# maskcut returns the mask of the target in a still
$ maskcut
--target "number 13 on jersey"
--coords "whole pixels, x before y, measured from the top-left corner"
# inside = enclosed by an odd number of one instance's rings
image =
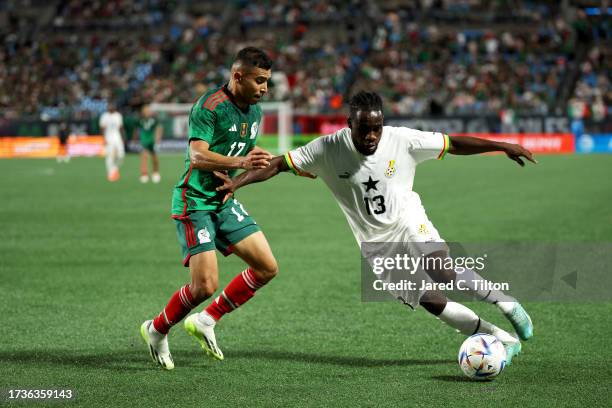
[[[386,212],[384,196],[378,195],[371,198],[369,197],[364,197],[364,200],[367,214],[372,216],[372,212],[377,215]]]

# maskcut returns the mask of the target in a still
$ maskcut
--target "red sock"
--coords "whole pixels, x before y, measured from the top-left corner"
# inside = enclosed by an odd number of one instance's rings
[[[204,310],[217,321],[225,314],[230,312],[239,307],[245,303],[254,296],[255,292],[265,284],[260,282],[256,278],[251,268],[248,268],[236,276],[227,286],[222,293]]]
[[[189,288],[189,285],[185,285],[173,294],[170,300],[164,309],[153,321],[154,328],[160,333],[167,334],[169,330],[172,326],[180,321],[197,305],[194,301]]]

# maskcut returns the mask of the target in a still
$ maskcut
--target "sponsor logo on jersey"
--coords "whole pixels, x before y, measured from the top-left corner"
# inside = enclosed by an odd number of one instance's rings
[[[254,122],[251,127],[251,130],[250,139],[255,139],[257,135],[258,129],[258,123],[256,122]]]
[[[350,177],[350,173],[347,171],[346,170],[343,174],[339,174],[338,177],[342,179],[348,179]]]
[[[248,123],[241,123],[241,126],[240,137],[246,137],[247,133],[248,125]]]
[[[395,160],[390,160],[387,168],[384,173],[387,178],[390,178],[394,176],[396,171],[394,164],[395,164]]]
[[[207,228],[202,228],[204,229],[200,229],[197,234],[198,238],[200,244],[209,243],[211,242],[209,230],[208,232]]]
[[[429,232],[426,224],[420,224],[418,232],[420,233],[418,234],[428,234]]]
[[[235,132],[237,131],[237,127],[236,124],[234,124],[227,130],[230,132]]]

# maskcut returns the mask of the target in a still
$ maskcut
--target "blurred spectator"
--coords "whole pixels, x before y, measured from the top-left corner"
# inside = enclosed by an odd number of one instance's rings
[[[345,97],[358,88],[372,88],[384,96],[388,113],[408,115],[500,114],[505,110],[517,114],[548,114],[556,106],[574,63],[582,62],[573,97],[587,104],[594,118],[606,117],[611,98],[610,71],[610,29],[606,19],[592,25],[584,13],[577,13],[572,24],[561,11],[559,2],[460,0],[331,1],[315,0],[268,0],[260,2],[190,1],[134,0],[70,1],[41,5],[40,22],[20,19],[13,3],[6,4],[9,24],[0,29],[0,110],[5,116],[29,114],[55,118],[67,113],[76,119],[94,117],[106,110],[106,101],[115,100],[123,111],[135,111],[145,102],[191,102],[207,88],[225,82],[229,74],[226,68],[234,53],[247,43],[267,50],[275,61],[270,99],[291,100],[298,112],[338,112]],[[593,44],[584,61],[575,61],[577,45],[588,44]],[[488,30],[459,28],[475,24]]]

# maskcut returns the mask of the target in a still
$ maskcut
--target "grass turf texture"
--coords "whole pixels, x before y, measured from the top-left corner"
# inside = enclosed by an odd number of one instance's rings
[[[2,200],[0,204],[0,266],[3,331],[0,341],[0,388],[73,388],[77,396],[72,406],[313,406],[592,406],[605,406],[610,403],[612,374],[609,344],[611,304],[526,304],[535,324],[535,337],[524,345],[523,352],[500,378],[488,384],[464,380],[454,359],[464,337],[420,310],[413,312],[396,303],[360,303],[359,252],[341,212],[322,183],[283,174],[265,184],[253,185],[239,192],[239,198],[265,231],[280,265],[280,276],[249,303],[220,322],[216,333],[227,360],[220,362],[208,360],[179,325],[170,333],[170,343],[177,368],[171,373],[154,367],[138,334],[141,322],[159,312],[172,293],[188,280],[188,271],[181,267],[174,226],[169,217],[170,191],[182,168],[182,155],[161,156],[164,181],[159,185],[138,183],[138,158],[128,157],[119,183],[106,183],[102,159],[75,159],[66,166],[51,160],[0,160]],[[421,194],[430,218],[446,240],[612,241],[611,188],[600,181],[611,168],[612,156],[540,156],[540,164],[522,169],[502,157],[450,157],[442,162],[426,162],[417,171],[415,189]],[[220,287],[224,286],[244,265],[235,257],[220,260]],[[507,329],[509,325],[492,305],[472,303],[471,308]]]

